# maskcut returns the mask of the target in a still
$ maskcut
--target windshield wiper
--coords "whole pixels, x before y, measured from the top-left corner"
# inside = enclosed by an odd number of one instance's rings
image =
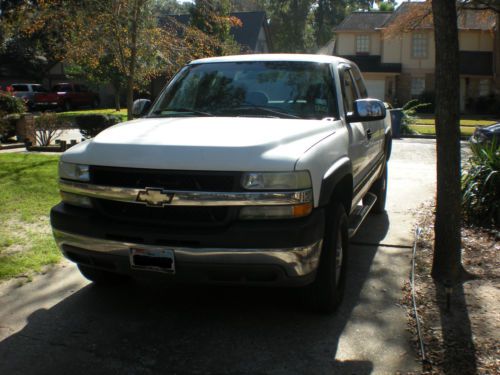
[[[154,111],[152,114],[155,115],[161,115],[165,112],[173,112],[188,113],[192,113],[196,115],[203,116],[214,116],[212,113],[200,111],[195,110],[187,108],[166,108],[168,109],[163,109]]]
[[[299,119],[300,117],[292,114],[279,111],[276,110],[268,107],[264,107],[252,105],[242,105],[244,106],[230,107],[219,109],[219,111],[225,111],[229,112],[236,111],[234,112],[245,111],[258,111],[268,113],[276,116],[277,117],[294,118]]]

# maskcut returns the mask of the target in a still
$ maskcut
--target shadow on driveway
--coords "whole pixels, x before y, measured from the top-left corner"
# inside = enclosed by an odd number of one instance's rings
[[[356,343],[368,341],[370,337],[356,337],[356,331],[345,332],[347,322],[369,323],[377,330],[384,330],[387,320],[383,319],[385,309],[389,308],[383,297],[361,292],[368,278],[380,278],[380,271],[370,272],[378,247],[351,246],[346,296],[342,305],[336,314],[328,316],[309,313],[299,306],[297,290],[290,289],[207,287],[168,288],[142,283],[105,288],[88,285],[47,310],[40,309],[31,314],[24,329],[0,342],[0,374],[85,374],[89,373],[124,374],[352,374],[370,374],[375,369],[372,360],[377,353],[367,353],[361,349],[343,361],[336,360],[341,335]],[[384,237],[389,225],[387,214],[368,219],[377,222],[377,230],[361,240],[376,243]],[[395,283],[380,286],[398,292],[400,286]],[[355,308],[361,312],[353,314]]]

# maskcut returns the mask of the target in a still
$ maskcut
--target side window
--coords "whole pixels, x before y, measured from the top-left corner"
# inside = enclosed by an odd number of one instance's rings
[[[354,111],[353,103],[358,98],[356,89],[354,81],[351,75],[350,70],[346,68],[341,70],[340,75],[342,92],[344,107],[346,113]]]
[[[351,72],[357,86],[360,98],[367,98],[368,96],[367,90],[363,81],[362,76],[358,68],[354,66],[353,66],[351,70]]]
[[[28,86],[26,85],[13,84],[15,85],[11,85],[15,93],[16,92],[28,92],[30,91]]]

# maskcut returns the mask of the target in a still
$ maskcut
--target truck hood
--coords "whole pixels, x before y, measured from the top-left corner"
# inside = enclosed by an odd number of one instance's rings
[[[68,150],[62,157],[65,162],[122,167],[180,170],[270,171],[280,171],[293,170],[297,161],[303,153],[322,139],[334,133],[337,121],[327,120],[309,120],[243,117],[173,117],[141,119],[127,122],[116,125],[102,132],[93,139],[75,146]]]

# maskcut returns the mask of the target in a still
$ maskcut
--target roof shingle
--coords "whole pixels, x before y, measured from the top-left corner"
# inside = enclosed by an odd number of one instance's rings
[[[367,11],[369,12],[353,12],[348,16],[334,29],[336,32],[341,31],[374,31],[384,25],[388,18],[390,18],[393,13],[391,12]]]

